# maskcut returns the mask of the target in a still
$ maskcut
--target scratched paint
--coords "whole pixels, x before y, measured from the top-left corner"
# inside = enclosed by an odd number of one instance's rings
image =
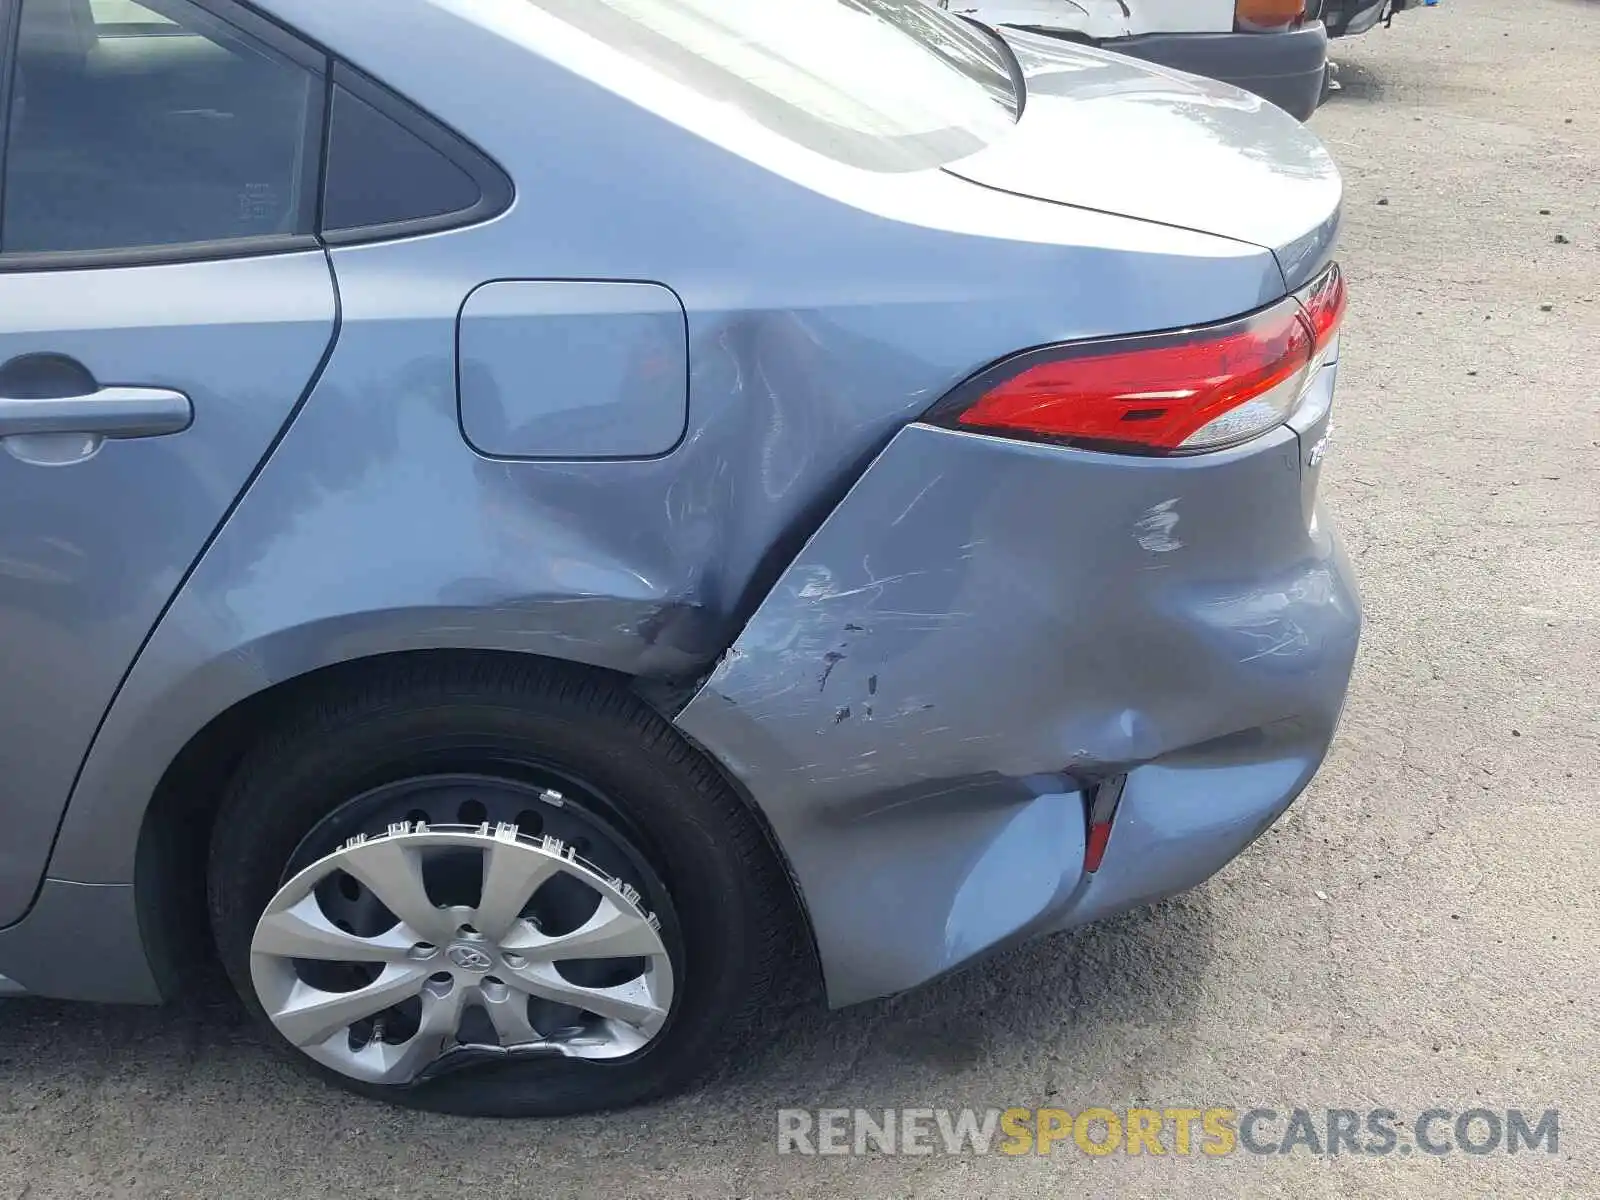
[[[1153,553],[1165,553],[1181,549],[1184,543],[1174,535],[1180,519],[1175,507],[1179,504],[1178,498],[1171,498],[1150,507],[1135,525],[1136,539],[1143,548]]]
[[[741,657],[725,657],[676,723],[734,773],[768,818],[807,906],[832,1001],[846,1003],[914,985],[1015,934],[1072,924],[1199,881],[1234,855],[1297,794],[1327,748],[1352,663],[1360,618],[1347,568],[1329,537],[1308,534],[1295,432],[1285,429],[1229,456],[1136,470],[1044,447],[917,426],[903,430],[801,552],[738,637]],[[1114,841],[1123,865],[1108,862],[1091,887],[1081,886],[1082,788],[1112,774],[1128,774],[1129,822]]]

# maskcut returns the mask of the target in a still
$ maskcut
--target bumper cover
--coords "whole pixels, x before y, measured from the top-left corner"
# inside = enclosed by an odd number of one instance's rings
[[[1316,111],[1322,97],[1327,67],[1328,32],[1320,22],[1312,22],[1297,30],[1278,33],[1154,34],[1102,42],[1103,48],[1190,73],[1220,80],[1257,94],[1303,120]]]
[[[813,925],[830,1001],[837,1006],[902,990],[1027,936],[1080,923],[1196,885],[1227,863],[1292,803],[1322,762],[1342,708],[1359,634],[1359,602],[1345,558],[1315,508],[1315,468],[1301,466],[1327,430],[1326,402],[1299,429],[1284,427],[1240,449],[1175,460],[1123,458],[1006,441],[915,425],[901,432],[799,555],[703,688],[678,716],[679,727],[721,761],[761,807],[785,854]],[[1123,772],[1129,779],[1101,870],[1084,874],[1085,787]],[[1319,384],[1331,401],[1334,367]]]

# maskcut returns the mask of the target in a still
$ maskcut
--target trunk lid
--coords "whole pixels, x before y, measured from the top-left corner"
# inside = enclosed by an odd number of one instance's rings
[[[978,153],[947,166],[946,171],[977,184],[1064,205],[1107,212],[1248,242],[1274,251],[1291,290],[1310,280],[1330,255],[1338,230],[1342,192],[1340,173],[1320,140],[1291,116],[1243,90],[1059,39],[1008,29],[1001,34],[1017,56],[1026,84],[1026,103],[1014,132]]]

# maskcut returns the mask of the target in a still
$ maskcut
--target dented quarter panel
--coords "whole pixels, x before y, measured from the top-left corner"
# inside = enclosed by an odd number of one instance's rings
[[[1302,507],[1301,438],[1287,426],[1238,449],[1183,459],[1136,459],[1008,441],[914,424],[900,433],[800,554],[677,723],[722,760],[763,808],[785,850],[811,916],[832,1002],[844,1004],[909,987],[1022,935],[1077,922],[1199,882],[1243,848],[1296,796],[1321,761],[1341,708],[1359,632],[1358,601],[1337,543]],[[1105,865],[1095,877],[1082,876],[1084,813],[1078,789],[1120,772],[1131,772]]]

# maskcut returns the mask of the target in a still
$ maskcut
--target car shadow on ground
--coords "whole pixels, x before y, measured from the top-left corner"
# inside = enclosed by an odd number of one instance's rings
[[[1208,888],[1161,904],[1014,949],[900,997],[829,1013],[815,1004],[775,1009],[748,1052],[686,1095],[646,1110],[681,1139],[703,1137],[725,1146],[770,1147],[775,1110],[781,1107],[1044,1104],[1052,1094],[1105,1085],[1130,1061],[1126,1047],[1145,1025],[1161,1030],[1155,1043],[1181,1053],[1213,946]],[[160,1099],[168,1118],[156,1117],[143,1136],[160,1139],[164,1127],[182,1128],[171,1106],[187,1106],[208,1121],[248,1126],[276,1102],[300,1114],[377,1108],[320,1088],[268,1047],[221,979],[206,978],[184,1000],[162,1009],[115,1007],[24,999],[0,1001],[0,1089],[25,1110],[81,1105],[114,1108],[128,1093]],[[465,1122],[421,1113],[396,1113],[386,1120],[399,1133],[424,1135],[443,1122],[453,1128],[460,1149],[492,1149],[508,1127],[499,1122]],[[543,1145],[558,1146],[564,1130],[593,1132],[593,1118],[544,1125]],[[996,1078],[1023,1094],[991,1095]],[[1064,1044],[1073,1048],[1066,1062],[1055,1049]],[[308,1145],[320,1135],[309,1127],[303,1135]]]
[[[1159,1013],[1171,1015],[1173,1037],[1179,1040],[1212,953],[1210,906],[1203,890],[1079,930],[1051,936],[980,962],[905,995],[833,1012],[814,1006],[785,1013],[782,1035],[767,1043],[720,1082],[799,1106],[911,1105],[964,1094],[964,1082],[1033,1075],[1044,1090],[1075,1070],[1073,1063],[1054,1067],[1035,1051],[1040,1044],[1059,1045],[1063,1028],[1084,1052],[1074,1063],[1083,1067],[1099,1056],[1102,1041],[1121,1043],[1125,1031]],[[1046,1103],[1042,1089],[1030,1102]]]
[[[1339,86],[1324,102],[1328,104],[1353,103],[1374,103],[1382,100],[1387,92],[1384,79],[1368,65],[1335,53],[1331,56],[1337,67],[1336,76]]]

